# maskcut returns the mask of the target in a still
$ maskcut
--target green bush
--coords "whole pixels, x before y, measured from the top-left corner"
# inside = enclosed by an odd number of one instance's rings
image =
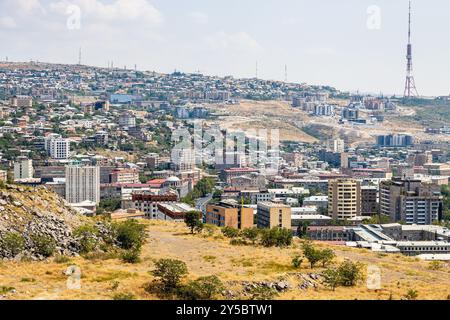
[[[336,287],[340,286],[351,287],[356,285],[359,281],[363,279],[363,275],[361,271],[362,267],[359,263],[355,263],[348,260],[341,264],[337,267],[327,269],[321,274],[324,278],[324,283],[334,291]]]
[[[266,247],[271,247],[275,246],[280,247],[286,247],[291,245],[292,243],[293,236],[292,231],[284,228],[280,228],[274,227],[276,228],[268,229],[264,229],[262,232],[261,244]]]
[[[0,248],[15,257],[25,249],[25,241],[22,235],[19,234],[14,232],[8,232],[7,234],[0,239]]]
[[[169,291],[173,289],[177,288],[181,280],[188,274],[188,270],[186,265],[183,261],[171,259],[160,259],[155,263],[155,268],[152,272],[153,276],[158,279],[162,286],[162,291]]]
[[[118,293],[113,296],[113,300],[134,300],[136,299],[134,295],[131,293]]]
[[[133,249],[139,251],[144,243],[146,234],[145,231],[145,226],[141,224],[135,220],[127,220],[127,221],[120,223],[115,224],[116,238],[120,248],[127,250]]]
[[[140,257],[140,253],[138,250],[134,250],[133,249],[123,252],[121,257],[122,261],[127,263],[134,264],[138,263],[141,261]]]
[[[222,233],[225,237],[230,238],[235,238],[239,236],[240,232],[239,230],[231,227],[225,227],[222,229]]]
[[[359,281],[363,279],[362,269],[362,265],[358,263],[355,263],[349,260],[347,260],[341,264],[338,268],[339,275],[340,281],[339,281],[342,286],[351,287],[351,286],[355,286],[358,282]]]
[[[68,263],[72,261],[71,260],[69,257],[62,255],[58,255],[54,257],[54,262],[60,264]]]
[[[247,228],[242,231],[242,236],[246,239],[252,242],[252,244],[255,244],[260,234],[260,230],[257,228]]]
[[[330,288],[334,291],[335,291],[336,287],[338,287],[340,285],[341,281],[339,271],[335,268],[331,268],[326,270],[322,273],[322,275],[324,278],[324,283]]]
[[[278,294],[278,292],[273,288],[265,286],[258,286],[254,288],[251,288],[248,292],[250,295],[250,299],[259,301],[264,300],[273,300]]]
[[[190,282],[180,290],[182,298],[193,300],[213,300],[224,290],[224,286],[221,280],[216,276],[208,276],[202,277]]]
[[[85,253],[83,254],[89,253],[93,251],[97,248],[98,244],[98,230],[93,226],[89,225],[85,225],[81,226],[74,231],[74,236],[78,238],[81,246],[81,253]]]
[[[408,300],[416,300],[418,297],[418,291],[411,289],[405,294],[404,298],[405,297]]]
[[[45,257],[49,257],[53,255],[56,249],[56,244],[55,240],[51,237],[46,235],[40,235],[36,234],[31,237],[33,242],[36,253],[37,253]]]
[[[15,288],[14,287],[0,286],[0,295],[4,295],[10,292],[15,290]]]
[[[203,227],[204,235],[205,233],[207,237],[211,237],[215,234],[217,229],[219,229],[215,226],[210,224],[205,224]]]
[[[301,256],[295,256],[292,260],[292,266],[297,269],[300,268],[303,262],[303,260]]]

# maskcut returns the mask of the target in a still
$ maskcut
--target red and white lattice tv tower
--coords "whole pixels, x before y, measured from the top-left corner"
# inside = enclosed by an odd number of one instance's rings
[[[408,34],[407,57],[407,70],[405,86],[404,97],[407,98],[415,97],[419,96],[415,83],[415,80],[413,74],[413,64],[412,55],[411,32],[411,1],[409,1],[409,7]]]

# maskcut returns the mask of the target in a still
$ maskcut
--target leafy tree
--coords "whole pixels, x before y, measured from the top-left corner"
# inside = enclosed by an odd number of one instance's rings
[[[223,191],[219,189],[215,189],[213,194],[213,198],[216,199],[220,199],[223,193]]]
[[[342,286],[351,287],[356,285],[358,281],[362,280],[363,279],[362,268],[361,264],[352,262],[353,261],[347,260],[341,264],[338,268],[339,275],[340,279],[340,283]]]
[[[155,263],[155,268],[152,272],[153,276],[159,280],[163,287],[162,289],[165,291],[169,291],[173,289],[177,288],[181,280],[188,274],[188,270],[186,265],[183,261],[171,259],[160,259]]]
[[[304,242],[302,246],[304,256],[307,258],[310,264],[311,268],[314,268],[317,263],[320,262],[323,256],[321,250],[314,248],[311,242]]]
[[[135,220],[127,220],[127,221],[120,223],[115,224],[114,226],[116,234],[116,239],[119,245],[122,249],[129,250],[131,249],[140,250],[144,243],[146,234],[145,231],[145,226],[141,224]]]
[[[340,284],[341,280],[340,275],[338,269],[334,268],[332,268],[325,270],[322,274],[322,275],[324,278],[324,283],[334,291]]]
[[[325,267],[334,259],[336,255],[335,254],[332,249],[325,249],[321,251],[321,258],[322,266]]]
[[[203,228],[203,222],[201,221],[202,215],[202,213],[198,211],[190,211],[185,214],[185,223],[190,230],[193,235],[196,231],[198,232],[202,230]]]
[[[99,204],[99,208],[100,208],[107,212],[113,212],[121,208],[121,199],[103,199],[105,200],[101,200]]]
[[[299,226],[297,228],[297,236],[300,238],[305,238],[307,236],[308,226],[309,228],[309,223],[307,222],[300,222]]]

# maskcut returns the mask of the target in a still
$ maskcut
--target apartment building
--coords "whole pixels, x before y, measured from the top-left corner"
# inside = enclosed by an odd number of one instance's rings
[[[163,204],[175,204],[178,200],[178,196],[173,194],[160,195],[141,193],[132,193],[132,201],[134,209],[144,212],[146,219],[158,219],[158,214],[159,210],[158,205]]]
[[[361,189],[361,212],[363,216],[369,216],[376,215],[378,212],[378,188],[375,186],[362,186]]]
[[[33,168],[33,162],[32,160],[25,157],[19,157],[15,163],[14,164],[14,180],[18,180],[29,179],[33,178],[34,171]]]
[[[11,107],[22,108],[31,108],[33,103],[33,101],[31,97],[29,96],[18,95],[13,97],[12,97],[10,101]]]
[[[270,202],[260,202],[257,206],[257,224],[258,228],[272,228],[277,227],[291,229],[291,216],[292,212],[291,207],[286,205]]]
[[[338,179],[329,181],[328,196],[328,213],[333,219],[342,220],[346,220],[361,216],[361,184],[358,180],[350,179]]]
[[[206,223],[215,225],[221,227],[230,227],[240,229],[252,228],[254,225],[254,216],[252,208],[246,208],[239,205],[237,201],[223,201],[218,204],[207,205],[206,210]]]
[[[128,184],[133,184],[138,183],[140,182],[139,178],[139,174],[137,170],[135,169],[130,169],[120,168],[122,169],[117,169],[111,172],[110,175],[110,179],[111,183]]]
[[[93,202],[97,204],[100,202],[100,168],[91,166],[68,166],[65,168],[66,188],[66,200],[70,203],[80,203],[85,201],[89,201]]]
[[[430,184],[425,184],[418,180],[394,178],[392,181],[385,181],[380,184],[380,212],[391,217],[394,222],[402,221],[408,224],[429,225],[438,220],[441,220],[443,208],[442,201],[442,197],[438,188]]]
[[[119,121],[118,119],[119,125],[119,126],[124,127],[135,127],[136,125],[136,118],[132,113],[128,112],[123,112],[119,117]]]
[[[51,139],[49,143],[49,149],[48,151],[51,158],[57,160],[61,160],[68,159],[70,156],[70,142],[68,139],[58,138],[56,139]]]

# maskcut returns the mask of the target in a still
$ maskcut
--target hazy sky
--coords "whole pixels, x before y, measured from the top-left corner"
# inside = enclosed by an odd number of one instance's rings
[[[110,60],[118,67],[138,65],[138,69],[172,72],[176,69],[187,72],[201,71],[206,74],[245,77],[255,77],[256,60],[259,66],[259,77],[280,80],[285,78],[284,66],[288,65],[288,81],[315,84],[329,84],[343,90],[370,92],[403,93],[406,63],[407,19],[408,0],[0,0],[0,56],[16,61],[36,60],[52,62],[77,63],[79,46],[83,48],[83,64],[106,66]],[[450,91],[450,0],[414,0],[413,5],[413,41],[415,77],[419,93],[425,95],[448,95]]]

